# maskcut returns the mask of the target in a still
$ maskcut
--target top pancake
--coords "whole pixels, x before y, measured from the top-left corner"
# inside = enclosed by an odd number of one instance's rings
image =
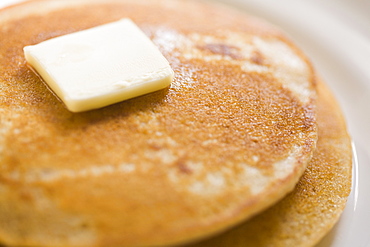
[[[317,137],[315,114],[315,76],[310,64],[301,52],[275,28],[258,20],[227,9],[189,1],[64,1],[33,1],[0,11],[0,34],[1,38],[0,53],[0,117],[0,238],[4,243],[24,245],[121,245],[152,245],[178,243],[195,239],[220,231],[254,215],[280,199],[294,187],[312,156]],[[22,50],[24,46],[38,43],[47,39],[120,19],[131,18],[157,45],[169,61],[176,75],[170,88],[97,110],[78,114],[69,112],[27,65]]]

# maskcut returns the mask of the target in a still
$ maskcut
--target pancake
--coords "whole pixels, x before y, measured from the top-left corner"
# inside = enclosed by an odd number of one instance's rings
[[[187,247],[219,247],[230,246],[234,247],[251,246],[257,247],[314,246],[329,232],[338,220],[345,207],[351,189],[352,171],[352,161],[351,142],[341,110],[334,97],[326,85],[322,81],[318,85],[318,113],[317,120],[319,137],[314,155],[305,172],[294,190],[278,203],[257,216],[233,229],[218,236]]]
[[[301,51],[276,28],[262,21],[222,7],[191,1],[83,1],[32,1],[2,10],[0,16],[0,54],[0,240],[6,245],[39,246],[145,246],[179,244],[210,236],[231,227],[271,206],[294,188],[312,157],[317,141],[316,114],[316,78],[311,64]],[[175,73],[174,81],[169,88],[101,109],[82,113],[70,113],[25,62],[22,50],[24,46],[38,43],[47,39],[117,20],[130,17],[153,41],[169,61]]]

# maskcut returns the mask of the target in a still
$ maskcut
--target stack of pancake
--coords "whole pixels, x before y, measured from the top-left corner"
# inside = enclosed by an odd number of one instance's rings
[[[318,77],[308,59],[279,29],[263,21],[228,8],[195,1],[166,0],[35,0],[0,10],[0,243],[11,246],[168,246],[175,245],[198,246],[313,246],[334,226],[343,210],[350,191],[352,164],[350,140],[341,111],[330,91]],[[111,22],[123,18],[130,18],[147,34],[168,60],[176,75],[169,88],[96,110],[80,113],[71,113],[26,63],[22,48],[55,37]]]

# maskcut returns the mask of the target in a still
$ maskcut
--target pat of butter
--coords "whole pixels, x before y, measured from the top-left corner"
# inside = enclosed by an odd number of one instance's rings
[[[24,47],[25,59],[38,73],[65,104],[70,111],[77,112],[99,108],[125,100],[165,88],[172,82],[173,72],[168,62],[152,41],[129,19],[123,19],[115,22],[51,39],[35,45]]]

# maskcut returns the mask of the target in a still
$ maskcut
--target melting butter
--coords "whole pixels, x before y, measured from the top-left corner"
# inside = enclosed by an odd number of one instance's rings
[[[166,88],[172,81],[174,73],[166,59],[151,40],[129,19],[123,19],[118,21],[44,41],[38,44],[24,47],[24,52],[27,62],[32,66],[48,85],[65,104],[68,109],[73,112],[79,112],[104,107],[125,100]]]

